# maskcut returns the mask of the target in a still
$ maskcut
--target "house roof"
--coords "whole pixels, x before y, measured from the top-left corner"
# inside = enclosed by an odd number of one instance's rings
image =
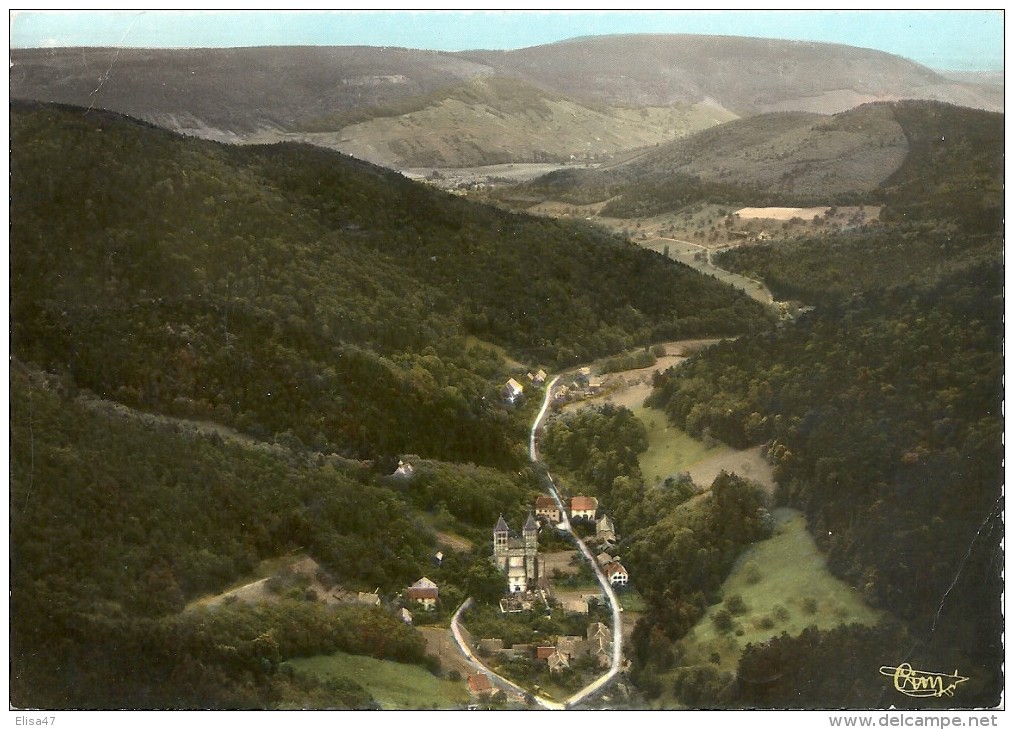
[[[519,394],[523,392],[523,386],[519,383],[514,378],[510,378],[506,383],[505,386],[514,392]]]
[[[504,643],[502,638],[484,638],[479,641],[481,647],[487,650],[496,651],[503,649]]]
[[[530,512],[526,521],[523,527],[523,529],[525,532],[538,530],[538,523],[535,519],[533,514]]]
[[[547,659],[551,656],[556,652],[556,648],[553,646],[537,646],[536,649],[536,659],[539,660]]]
[[[569,667],[569,661],[567,655],[557,651],[547,658],[547,662],[551,670],[561,666],[565,667]]]
[[[436,589],[437,585],[431,580],[424,576],[414,583],[410,588],[431,588]]]
[[[555,500],[552,496],[546,495],[539,495],[535,501],[535,510],[544,509],[557,509],[557,505]]]
[[[469,688],[471,692],[476,693],[491,692],[493,688],[490,678],[484,674],[478,674],[474,675],[469,675],[468,680]]]
[[[579,647],[584,640],[584,638],[579,636],[560,636],[557,641],[557,651],[562,654],[573,655],[578,652]]]
[[[602,515],[596,522],[597,529],[602,530],[614,531],[614,525],[611,519],[606,515]]]
[[[598,505],[597,498],[581,496],[576,496],[571,498],[571,502],[570,506],[572,511],[579,511],[596,510]]]
[[[405,592],[408,597],[418,600],[437,599],[438,597],[438,588],[421,588],[409,587]]]
[[[501,514],[494,528],[494,532],[509,532],[509,527],[507,523]]]
[[[608,577],[612,577],[612,575],[619,573],[626,575],[627,571],[621,563],[617,562],[610,562],[605,568],[605,572]]]

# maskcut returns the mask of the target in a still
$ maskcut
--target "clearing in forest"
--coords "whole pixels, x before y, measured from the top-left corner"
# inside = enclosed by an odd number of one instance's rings
[[[820,629],[831,629],[843,624],[857,623],[872,626],[881,620],[882,613],[868,606],[857,591],[832,575],[807,528],[804,514],[789,508],[778,508],[773,513],[776,522],[773,537],[750,546],[742,555],[722,588],[723,601],[709,607],[703,617],[680,642],[683,666],[711,666],[722,671],[735,672],[743,648],[749,643],[757,644],[786,632],[793,637],[812,625]]]

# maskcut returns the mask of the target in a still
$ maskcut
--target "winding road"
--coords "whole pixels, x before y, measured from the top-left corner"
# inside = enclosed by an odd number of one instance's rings
[[[455,641],[466,658],[473,666],[490,676],[492,682],[502,689],[519,693],[526,698],[531,698],[545,709],[570,709],[587,699],[606,686],[619,673],[622,661],[622,629],[619,603],[615,592],[591,551],[572,529],[567,515],[567,511],[551,475],[547,470],[548,485],[552,496],[561,512],[562,518],[559,528],[571,534],[581,553],[593,569],[611,610],[613,634],[610,668],[607,672],[561,703],[533,695],[512,682],[496,674],[486,667],[475,657],[461,634],[459,618],[473,604],[470,597],[457,609],[451,623],[451,628]],[[548,411],[552,398],[553,389],[560,376],[555,376],[546,386],[544,402],[531,428],[530,441],[530,460],[538,463],[537,433]]]

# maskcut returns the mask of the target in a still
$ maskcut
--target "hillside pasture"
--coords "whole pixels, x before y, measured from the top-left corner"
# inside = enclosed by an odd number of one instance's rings
[[[762,453],[761,446],[740,450],[724,447],[720,447],[710,451],[701,459],[685,467],[695,484],[707,488],[722,471],[735,474],[758,484],[768,493],[773,493],[775,486],[773,469]],[[674,426],[669,428],[678,431]]]
[[[691,466],[704,460],[712,459],[730,451],[726,446],[719,444],[709,446],[669,423],[665,413],[640,406],[633,409],[635,416],[645,425],[648,435],[648,449],[639,455],[639,465],[647,483],[652,484],[660,483],[668,477],[690,470]],[[696,482],[705,486],[711,486],[710,481],[706,483]]]
[[[365,687],[383,709],[449,709],[460,708],[468,703],[469,697],[464,678],[457,681],[438,678],[419,666],[337,652],[333,654],[289,660],[286,664],[299,672],[323,681],[338,679],[351,680]]]
[[[773,512],[776,524],[773,536],[748,548],[740,558],[722,588],[723,602],[710,606],[703,617],[680,642],[684,666],[711,665],[722,671],[735,671],[742,650],[749,643],[757,644],[785,632],[794,637],[811,625],[821,629],[830,629],[843,624],[856,623],[872,626],[881,620],[881,613],[867,606],[858,592],[831,575],[821,554],[806,527],[806,519],[799,511],[780,507]]]

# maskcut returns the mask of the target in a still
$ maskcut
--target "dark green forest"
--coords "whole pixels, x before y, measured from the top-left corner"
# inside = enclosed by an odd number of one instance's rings
[[[423,663],[421,636],[384,612],[288,600],[271,609],[224,608],[207,617],[183,609],[187,602],[246,578],[263,559],[304,550],[351,590],[379,590],[389,598],[427,572],[436,545],[430,524],[484,540],[498,513],[524,510],[538,490],[523,449],[530,408],[504,406],[498,389],[512,372],[503,354],[551,367],[675,336],[735,332],[771,326],[769,316],[748,298],[692,271],[590,229],[505,213],[429,189],[390,171],[309,146],[235,147],[182,137],[103,111],[18,103],[11,108],[11,468],[12,702],[23,707],[178,707],[369,706],[372,700],[362,687],[329,687],[287,674],[280,663],[289,657],[339,650]],[[449,553],[440,579],[449,602],[482,582],[472,556]],[[175,417],[222,424],[280,450],[195,433],[172,422]],[[421,455],[412,488],[386,476],[404,452]],[[89,404],[118,401],[155,419],[131,419]]]
[[[358,683],[321,683],[290,673],[284,660],[339,650],[428,666],[423,637],[384,609],[327,605],[288,594],[272,605],[184,610],[189,601],[246,580],[264,559],[305,552],[350,590],[381,590],[386,602],[425,573],[441,584],[441,619],[467,594],[494,601],[497,579],[481,548],[432,564],[437,530],[450,530],[482,546],[497,515],[523,516],[541,488],[524,447],[536,400],[508,407],[499,394],[504,380],[537,366],[556,369],[672,339],[735,335],[657,377],[650,403],[687,432],[738,447],[764,444],[777,473],[776,502],[801,509],[832,570],[894,616],[899,624],[785,636],[746,650],[735,682],[696,669],[677,680],[691,706],[879,706],[899,703],[874,683],[837,681],[858,663],[904,661],[972,676],[961,691],[938,706],[993,706],[1000,691],[1003,443],[1002,117],[940,104],[908,102],[892,106],[909,142],[909,159],[880,189],[820,203],[884,203],[882,225],[727,252],[719,265],[763,279],[777,296],[816,307],[776,327],[773,314],[740,292],[589,226],[514,214],[443,193],[346,156],[306,145],[234,146],[187,138],[107,112],[22,103],[11,104],[10,301],[11,701],[14,706],[192,708],[373,707],[373,697]],[[629,410],[607,406],[556,420],[541,443],[548,460],[577,477],[616,521],[626,562],[648,608],[633,638],[631,678],[648,698],[662,690],[655,678],[679,665],[672,644],[705,612],[744,546],[766,535],[766,500],[744,480],[723,473],[703,499],[685,479],[647,490],[636,463],[647,434]],[[574,171],[535,182],[557,198],[580,202],[617,194],[612,215],[643,215],[700,201],[806,205],[762,191],[690,180],[615,180]],[[176,419],[226,425],[242,438],[199,435]],[[840,673],[791,689],[817,665],[842,660]],[[403,454],[419,454],[411,482],[388,476]],[[151,417],[149,422],[95,406],[112,401]]]
[[[77,385],[136,407],[224,422],[252,435],[360,457],[408,451],[438,458],[501,465],[517,464],[520,431],[499,405],[497,390],[507,375],[506,365],[486,348],[468,346],[470,336],[506,347],[517,358],[544,364],[571,363],[660,339],[737,332],[765,325],[764,311],[748,298],[671,261],[635,249],[594,230],[505,213],[418,185],[395,173],[310,146],[234,147],[184,138],[110,114],[66,108],[13,105],[11,126],[11,354],[69,378]]]
[[[974,680],[949,702],[962,706],[995,704],[998,697],[1002,654],[1000,602],[1003,459],[1003,269],[999,236],[965,232],[948,221],[921,224],[766,246],[727,255],[728,265],[769,278],[778,296],[795,296],[817,307],[790,326],[716,345],[658,378],[650,402],[695,436],[709,435],[737,447],[764,443],[777,472],[777,501],[802,509],[832,571],[863,591],[871,605],[887,608],[910,628],[912,640],[901,654],[965,670]]]
[[[311,553],[352,588],[392,591],[418,579],[432,551],[432,533],[410,516],[400,495],[378,483],[368,468],[347,469],[301,454],[232,444],[179,431],[171,423],[155,428],[97,412],[61,393],[61,382],[22,367],[12,367],[10,392],[11,576],[11,698],[14,705],[54,708],[97,707],[264,707],[285,698],[310,701],[311,689],[274,671],[285,658],[338,648],[406,661],[423,662],[421,638],[387,613],[350,606],[339,611],[303,601],[278,606],[271,615],[246,616],[240,608],[226,609],[213,618],[182,610],[186,602],[249,574],[261,559],[300,549]],[[371,644],[372,633],[386,638]]]

